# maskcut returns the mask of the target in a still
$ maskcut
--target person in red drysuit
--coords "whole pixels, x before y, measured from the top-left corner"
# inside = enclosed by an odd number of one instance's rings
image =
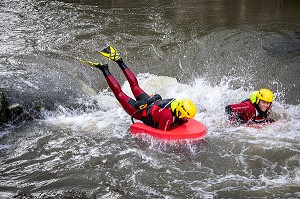
[[[136,119],[140,120],[147,125],[151,126],[158,129],[168,131],[177,126],[186,123],[190,119],[194,117],[196,113],[196,108],[193,102],[189,100],[185,99],[184,100],[171,98],[169,99],[162,99],[160,95],[157,94],[151,97],[143,90],[139,86],[137,79],[131,71],[125,64],[123,60],[112,46],[109,46],[100,52],[103,56],[111,60],[116,62],[121,69],[129,83],[133,94],[135,98],[134,100],[128,96],[122,91],[120,86],[116,79],[112,76],[108,68],[107,64],[92,63],[93,65],[100,69],[105,77],[107,82],[109,86],[113,92],[116,98],[120,103],[124,110],[131,116]]]
[[[270,117],[270,113],[269,111],[271,107],[271,105],[273,101],[273,92],[268,89],[264,88],[259,91],[255,91],[251,93],[250,98],[243,101],[237,104],[232,104],[225,107],[225,112],[228,117],[229,121],[230,119],[231,124],[240,124],[249,123],[247,124],[256,123],[270,123],[275,121]]]

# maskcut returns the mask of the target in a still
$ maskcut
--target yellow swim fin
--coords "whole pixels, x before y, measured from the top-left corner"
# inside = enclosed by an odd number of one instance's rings
[[[94,62],[82,59],[83,58],[77,58],[78,60],[87,65],[88,65],[99,68],[100,67],[104,65],[97,62]]]
[[[116,49],[111,46],[109,46],[105,48],[100,51],[99,53],[108,59],[113,61],[117,61],[120,57],[120,56]]]

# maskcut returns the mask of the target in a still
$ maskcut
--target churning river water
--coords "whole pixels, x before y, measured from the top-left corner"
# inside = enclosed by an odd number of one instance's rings
[[[35,114],[34,120],[2,127],[0,131],[0,198],[67,198],[268,198],[300,198],[300,33],[300,2],[296,0],[235,1],[217,0],[156,0],[150,1],[124,0],[0,0],[0,88],[7,96],[9,103],[18,102]],[[206,125],[209,134],[203,141],[178,143],[160,141],[146,136],[133,137],[128,130],[132,120],[122,109],[113,95],[100,71],[82,64],[74,58],[80,57],[109,64],[111,72],[120,82],[125,92],[131,96],[129,85],[117,65],[101,57],[98,51],[111,44],[119,51],[125,62],[138,77],[141,87],[150,93],[159,93],[163,97],[188,98],[195,102],[198,109],[196,119]],[[250,92],[266,86],[275,92],[273,107],[278,122],[261,128],[227,126],[224,115],[224,106],[246,99]]]

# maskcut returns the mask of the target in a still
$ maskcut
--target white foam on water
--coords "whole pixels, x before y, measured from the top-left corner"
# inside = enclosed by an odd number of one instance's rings
[[[212,85],[204,79],[199,78],[188,84],[183,84],[177,81],[175,78],[163,76],[157,76],[150,74],[139,74],[137,77],[141,86],[147,93],[152,94],[158,93],[164,98],[187,98],[193,101],[197,108],[197,112],[195,119],[205,124],[208,129],[209,136],[218,136],[221,134],[240,134],[242,140],[243,138],[242,134],[245,134],[247,138],[252,137],[254,142],[269,140],[273,142],[274,146],[278,143],[280,138],[291,139],[299,138],[298,134],[300,127],[300,116],[299,105],[288,105],[275,101],[273,104],[273,110],[278,113],[280,118],[278,122],[261,128],[251,128],[242,126],[238,127],[228,125],[225,119],[224,111],[224,107],[231,103],[237,103],[249,97],[250,90],[243,88],[233,89],[229,87],[230,79],[224,78],[219,85]],[[128,129],[132,119],[122,108],[111,92],[105,89],[93,98],[97,101],[102,109],[100,110],[94,110],[78,113],[77,111],[67,110],[62,106],[53,117],[48,117],[46,121],[55,125],[63,126],[77,131],[79,130],[92,132],[113,131],[118,127],[123,128],[125,133]],[[133,97],[127,80],[122,86],[123,91],[128,95]],[[280,94],[275,93],[275,96]]]

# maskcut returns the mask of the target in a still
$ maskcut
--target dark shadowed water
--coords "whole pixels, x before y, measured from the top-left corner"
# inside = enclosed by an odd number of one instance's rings
[[[296,0],[237,1],[233,0],[174,0],[154,1],[122,0],[115,1],[89,0],[1,0],[0,5],[0,91],[6,92],[9,102],[18,102],[31,112],[42,111],[35,120],[0,128],[0,198],[24,197],[45,198],[188,198],[300,198],[300,192],[300,80],[300,2]],[[101,57],[98,51],[111,44],[118,49],[126,63],[138,77],[142,88],[151,93],[159,93],[164,97],[188,97],[195,102],[198,110],[196,118],[207,126],[208,134],[205,140],[197,142],[173,143],[160,141],[144,136],[134,137],[129,133],[130,117],[124,112],[108,87],[101,73],[78,62],[76,56],[109,64],[111,72],[120,82],[125,92],[131,95],[129,85],[117,65]],[[225,105],[246,99],[250,92],[266,86],[275,92],[273,107],[278,122],[261,128],[231,127],[227,125],[223,115]]]

